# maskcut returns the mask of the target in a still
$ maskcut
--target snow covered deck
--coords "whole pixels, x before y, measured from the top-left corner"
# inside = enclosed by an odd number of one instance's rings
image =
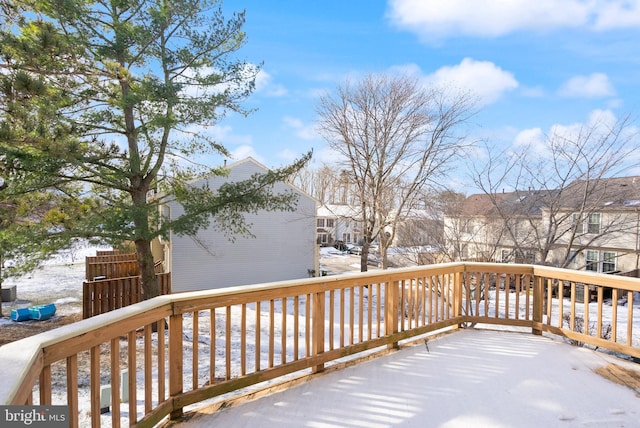
[[[212,427],[314,427],[438,427],[442,428],[491,427],[568,427],[572,426],[625,427],[638,426],[640,419],[640,391],[617,384],[597,374],[595,370],[611,364],[638,371],[638,365],[583,348],[573,346],[548,338],[525,333],[468,329],[450,334],[374,359],[344,369],[333,371],[277,393],[212,412],[211,408],[202,408],[188,420],[178,424],[179,428]]]

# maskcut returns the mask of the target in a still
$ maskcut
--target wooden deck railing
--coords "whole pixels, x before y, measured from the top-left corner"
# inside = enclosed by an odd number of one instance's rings
[[[640,292],[640,279],[628,278],[527,265],[472,263],[447,264],[309,279],[162,296],[0,347],[0,366],[12,368],[0,384],[0,404],[61,404],[70,406],[71,426],[110,424],[114,426],[152,426],[166,418],[180,418],[185,407],[219,395],[292,374],[316,372],[340,358],[376,348],[397,347],[400,341],[427,333],[480,323],[524,327],[536,334],[551,334],[640,358],[639,316],[633,305],[633,292]],[[111,403],[120,403],[125,397],[128,404],[116,404],[108,414],[100,415],[100,389],[110,384]],[[584,287],[595,288],[597,297],[594,303],[585,298]],[[128,398],[120,393],[128,390]]]

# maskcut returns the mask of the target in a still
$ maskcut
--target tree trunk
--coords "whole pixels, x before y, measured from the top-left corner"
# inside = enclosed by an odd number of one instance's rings
[[[360,259],[361,267],[361,272],[367,272],[368,268],[368,257],[369,253],[370,243],[366,237],[363,241],[363,243],[361,253],[361,261]]]
[[[139,239],[135,241],[138,265],[142,283],[142,294],[144,300],[159,296],[159,288],[157,278],[155,273],[153,256],[151,250],[151,241],[144,239]]]
[[[136,190],[131,193],[134,209],[134,214],[133,221],[136,232],[134,241],[135,243],[138,265],[142,283],[142,297],[144,300],[159,296],[159,288],[155,273],[153,255],[151,249],[151,239],[149,238],[150,228],[148,214],[146,197],[148,189],[143,182],[133,186]]]

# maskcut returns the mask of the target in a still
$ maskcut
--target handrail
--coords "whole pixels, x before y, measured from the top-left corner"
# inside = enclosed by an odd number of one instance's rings
[[[0,383],[0,404],[65,404],[70,406],[71,426],[90,424],[80,417],[79,405],[90,396],[90,423],[99,427],[103,418],[111,419],[112,427],[127,421],[131,426],[153,426],[167,417],[179,419],[185,407],[229,392],[305,370],[316,373],[337,359],[379,347],[397,347],[400,341],[423,334],[480,323],[530,328],[534,334],[557,334],[577,343],[583,343],[640,358],[640,342],[637,330],[640,316],[633,306],[634,292],[640,292],[639,279],[538,266],[467,262],[340,275],[161,296],[12,343],[0,347],[0,365],[11,368]],[[110,413],[100,416],[100,397],[109,384],[112,404],[127,398],[129,404],[112,406]]]

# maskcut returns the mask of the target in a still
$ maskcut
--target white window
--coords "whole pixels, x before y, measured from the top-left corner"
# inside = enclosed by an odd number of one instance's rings
[[[503,263],[508,263],[509,261],[510,255],[510,251],[508,250],[501,250],[501,257],[500,261]]]
[[[571,267],[575,268],[577,266],[578,258],[579,253],[578,252],[574,250],[570,250],[569,252],[568,259],[568,266]]]
[[[602,265],[602,272],[605,273],[615,272],[616,270],[616,253],[614,252],[603,252]]]
[[[325,225],[325,219],[323,218],[318,218],[317,221],[317,227],[324,227]]]
[[[330,228],[334,227],[334,219],[327,219],[326,222],[326,227]]]
[[[600,232],[600,213],[592,213],[589,215],[588,222],[588,227],[587,232],[591,234],[599,234]]]
[[[575,213],[572,216],[572,221],[575,228],[575,230],[576,234],[580,234],[584,233],[584,223],[581,218],[579,214]]]
[[[351,234],[349,233],[343,233],[343,242],[347,243],[351,243]]]
[[[591,271],[598,272],[598,262],[599,252],[594,250],[587,250],[586,255],[586,270]]]

